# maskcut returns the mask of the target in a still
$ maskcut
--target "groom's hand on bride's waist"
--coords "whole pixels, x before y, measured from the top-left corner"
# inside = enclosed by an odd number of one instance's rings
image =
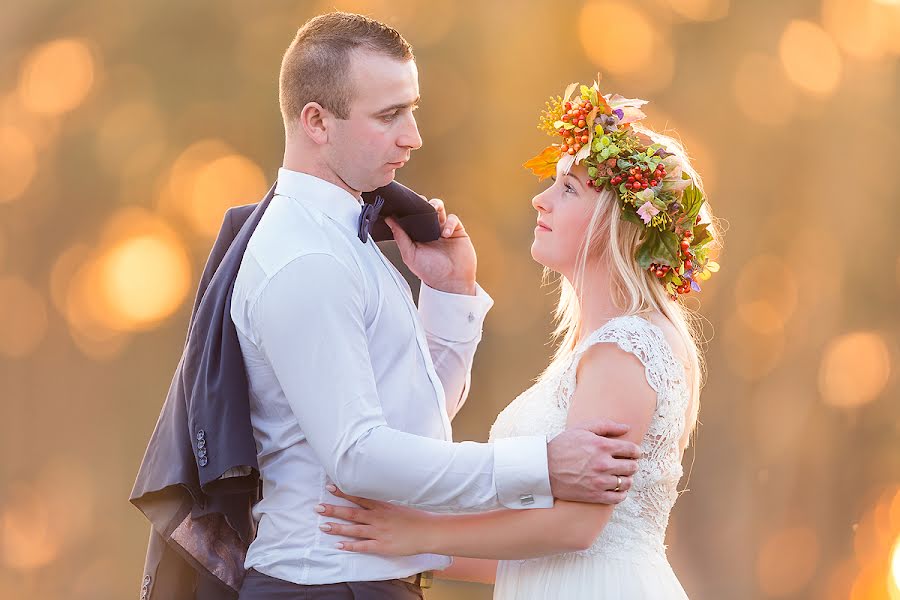
[[[441,238],[433,242],[423,243],[413,242],[403,229],[390,217],[385,220],[392,231],[403,261],[412,272],[431,288],[450,293],[476,295],[475,283],[477,262],[474,247],[459,217],[453,214],[447,214],[443,201],[438,199],[433,199],[428,202],[436,209],[441,227]]]
[[[624,500],[632,484],[632,476],[637,472],[637,460],[641,455],[640,447],[634,443],[620,438],[629,432],[629,426],[606,420],[596,420],[568,429],[548,442],[548,460],[551,488],[554,497],[562,500],[606,504],[616,504]]]

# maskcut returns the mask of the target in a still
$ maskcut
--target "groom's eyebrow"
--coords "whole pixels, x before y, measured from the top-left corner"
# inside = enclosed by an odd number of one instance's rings
[[[389,112],[406,108],[418,106],[420,97],[415,97],[417,98],[410,103],[403,103],[395,104],[377,111],[377,115],[378,114]]]

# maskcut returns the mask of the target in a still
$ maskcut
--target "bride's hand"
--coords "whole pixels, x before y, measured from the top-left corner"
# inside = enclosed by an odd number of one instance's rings
[[[327,504],[319,505],[325,509],[319,514],[351,522],[351,524],[344,524],[330,521],[323,524],[320,528],[328,534],[357,538],[358,541],[339,541],[335,547],[346,551],[395,556],[405,556],[419,554],[428,552],[426,543],[430,527],[436,515],[427,512],[387,503],[348,495],[336,488],[331,493],[357,505],[357,507],[338,506]]]

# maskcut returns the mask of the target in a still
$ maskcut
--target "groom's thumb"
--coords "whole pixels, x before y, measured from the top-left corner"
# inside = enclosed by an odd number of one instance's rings
[[[626,434],[630,431],[630,427],[626,424],[622,424],[606,419],[598,419],[589,421],[576,426],[587,430],[597,435],[604,437],[620,437]]]
[[[385,222],[391,230],[395,241],[400,249],[401,253],[405,253],[412,248],[413,242],[406,232],[393,217],[386,217]]]

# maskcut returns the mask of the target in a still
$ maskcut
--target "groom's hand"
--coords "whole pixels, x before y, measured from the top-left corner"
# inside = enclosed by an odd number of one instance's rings
[[[548,445],[548,459],[552,494],[555,498],[571,501],[606,504],[616,504],[624,500],[632,484],[632,477],[637,470],[637,460],[641,455],[640,447],[629,441],[618,438],[628,433],[629,426],[606,420],[599,420],[568,429],[551,440]]]
[[[447,215],[443,201],[436,199],[429,201],[437,210],[442,231],[441,238],[433,242],[425,243],[414,243],[394,219],[389,217],[385,221],[391,229],[403,260],[407,267],[428,286],[444,292],[468,295],[476,295],[475,281],[477,262],[474,247],[460,219],[454,214]]]

